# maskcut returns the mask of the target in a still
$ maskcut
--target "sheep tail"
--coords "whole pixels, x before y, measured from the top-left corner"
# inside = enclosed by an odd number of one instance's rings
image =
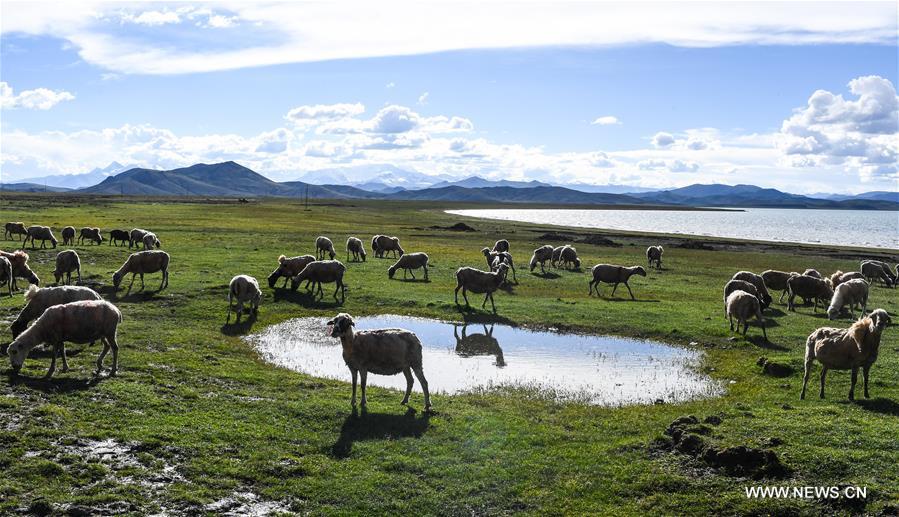
[[[32,300],[38,293],[40,289],[37,285],[31,284],[25,292],[24,295],[25,300],[28,301]]]

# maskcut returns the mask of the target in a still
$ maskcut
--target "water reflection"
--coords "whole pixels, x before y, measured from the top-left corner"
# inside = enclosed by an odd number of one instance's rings
[[[484,356],[496,356],[495,365],[500,368],[506,366],[502,350],[497,339],[492,336],[494,326],[492,323],[489,329],[483,324],[484,333],[467,334],[468,324],[458,325],[454,324],[453,327],[456,344],[455,350],[458,355],[463,357]],[[461,337],[458,330],[461,325]]]

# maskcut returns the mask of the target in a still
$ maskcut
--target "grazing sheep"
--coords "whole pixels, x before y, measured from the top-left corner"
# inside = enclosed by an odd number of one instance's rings
[[[417,377],[424,393],[425,411],[429,411],[431,407],[428,384],[423,372],[421,342],[413,332],[401,329],[381,329],[355,332],[353,318],[347,313],[340,313],[326,324],[331,326],[330,335],[341,340],[344,360],[351,372],[353,388],[351,403],[355,408],[357,377],[361,377],[361,405],[364,409],[367,405],[366,394],[367,376],[369,372],[380,375],[395,375],[402,372],[406,378],[407,384],[405,395],[401,403],[407,405],[414,382],[413,373]]]
[[[78,283],[81,283],[80,263],[80,259],[76,251],[72,250],[65,250],[58,253],[56,259],[56,268],[53,273],[58,285],[65,274],[66,280],[66,284],[71,284],[71,272],[76,271],[77,273]]]
[[[75,245],[75,228],[72,226],[68,226],[62,229],[61,233],[63,240],[63,245]]]
[[[859,272],[847,272],[845,273],[839,270],[829,277],[829,285],[832,289],[836,289],[839,285],[850,280],[856,279],[860,279],[865,280],[865,276]]]
[[[456,354],[462,357],[467,357],[491,355],[496,357],[495,365],[500,368],[505,367],[507,364],[504,359],[503,351],[499,344],[497,339],[492,336],[493,328],[492,324],[488,330],[487,325],[483,325],[484,333],[467,334],[467,324],[462,324],[461,337],[458,332],[458,325],[454,325],[454,336],[456,340],[456,345],[455,350]]]
[[[372,238],[372,248],[375,252],[375,256],[379,258],[385,258],[388,252],[393,252],[393,258],[397,258],[397,251],[401,257],[404,253],[404,250],[400,245],[398,237],[393,237],[382,235],[378,235]]]
[[[492,271],[496,271],[500,263],[506,264],[511,270],[513,274],[513,281],[517,283],[517,278],[512,256],[509,252],[494,252],[485,247],[481,250],[487,262],[488,268]]]
[[[343,281],[343,278],[346,268],[343,264],[335,260],[327,261],[314,261],[306,265],[306,267],[292,279],[291,288],[295,291],[303,280],[311,281],[313,285],[313,295],[324,297],[322,286],[323,283],[336,283],[334,295],[335,300],[338,300],[337,293],[341,293],[340,303],[345,302],[345,295],[346,287]],[[317,294],[315,289],[317,285]]]
[[[385,237],[383,235],[377,234],[379,235],[374,235],[371,240],[371,247],[372,251],[375,255],[375,257],[381,257],[381,254],[379,253],[378,242],[381,237]]]
[[[534,252],[530,261],[530,270],[533,272],[537,264],[539,264],[541,268],[541,273],[545,274],[545,263],[552,260],[553,248],[551,245],[544,245],[534,250]]]
[[[788,310],[795,311],[794,304],[795,297],[798,296],[806,300],[814,300],[814,312],[817,312],[818,301],[822,302],[822,308],[829,302],[833,295],[833,290],[829,287],[828,283],[821,279],[805,275],[798,275],[788,279],[788,289],[789,293],[788,304]]]
[[[738,333],[740,324],[744,325],[743,335],[746,335],[748,328],[748,321],[753,317],[757,318],[763,331],[764,340],[768,340],[761,311],[761,306],[757,296],[741,290],[736,290],[729,295],[726,300],[726,310],[730,323],[730,330],[734,332],[734,318],[738,319],[736,329]]]
[[[53,355],[50,366],[45,378],[49,379],[55,371],[56,357],[61,354],[63,363],[63,371],[67,371],[68,367],[64,343],[67,341],[75,343],[88,343],[100,339],[104,341],[104,347],[97,361],[95,375],[101,374],[103,360],[111,348],[113,356],[113,363],[110,373],[111,377],[116,374],[118,363],[118,345],[116,339],[117,326],[122,320],[122,313],[111,303],[101,300],[87,300],[52,306],[46,309],[33,325],[23,332],[9,345],[8,352],[14,374],[18,374],[29,352],[38,345],[46,343],[53,346]]]
[[[646,249],[646,254],[648,261],[648,265],[651,269],[653,267],[653,263],[655,263],[657,269],[661,269],[662,260],[662,256],[664,251],[662,246],[651,246]]]
[[[551,267],[557,267],[561,259],[562,250],[564,249],[566,245],[562,245],[564,246],[559,246],[554,248],[551,257]]]
[[[576,248],[567,244],[562,250],[560,256],[560,262],[563,267],[567,267],[572,266],[576,270],[580,268],[581,262],[577,255]]]
[[[738,290],[746,292],[754,296],[759,299],[759,303],[761,304],[761,297],[757,290],[753,284],[744,280],[729,280],[725,286],[724,291],[724,310],[725,318],[727,318],[727,300],[730,294]]]
[[[143,237],[149,232],[146,230],[138,228],[133,228],[129,233],[129,248],[130,248],[143,242]]]
[[[463,296],[466,303],[466,307],[470,307],[466,292],[470,291],[477,294],[485,294],[485,298],[482,304],[482,309],[485,308],[486,302],[489,298],[494,314],[496,311],[493,294],[503,283],[509,268],[508,264],[500,263],[496,271],[487,272],[468,267],[462,267],[457,270],[455,274],[457,281],[457,285],[454,293],[456,305],[459,305],[458,298],[458,293],[461,288]]]
[[[628,284],[630,277],[635,274],[646,277],[646,270],[640,266],[625,267],[616,265],[602,264],[597,264],[592,269],[592,279],[589,284],[588,296],[591,295],[595,287],[597,296],[600,296],[600,283],[614,284],[613,290],[611,294],[613,297],[619,284],[623,283],[627,288],[632,300],[636,300]]]
[[[779,303],[782,303],[784,295],[787,293],[787,282],[791,276],[798,275],[798,273],[792,272],[791,273],[775,270],[766,270],[761,275],[766,288],[770,291],[781,291],[781,295],[779,299]]]
[[[772,301],[772,298],[767,290],[765,282],[762,276],[746,271],[740,271],[731,278],[734,280],[742,280],[747,281],[753,284],[761,297],[762,307],[763,310],[769,307]]]
[[[4,239],[8,237],[11,241],[13,235],[27,235],[27,230],[23,222],[9,222],[5,224],[5,228]]]
[[[388,275],[391,280],[394,276],[395,272],[399,269],[403,269],[405,280],[407,272],[415,279],[413,270],[420,268],[424,269],[424,280],[428,282],[428,266],[429,258],[427,254],[422,252],[408,253],[401,256],[394,265],[388,269]]]
[[[50,227],[37,225],[27,227],[27,234],[22,244],[23,248],[30,238],[32,242],[32,248],[35,248],[35,241],[39,239],[42,241],[41,249],[45,249],[45,243],[48,239],[52,243],[52,247],[56,248],[58,242],[51,230]]]
[[[149,273],[162,272],[162,281],[159,288],[161,290],[168,286],[169,277],[168,268],[170,257],[168,253],[160,250],[148,250],[138,252],[131,254],[123,265],[113,274],[113,280],[115,291],[119,288],[122,278],[128,273],[133,274],[128,289],[129,292],[135,280],[135,275],[140,275],[141,283],[141,290],[144,289],[144,274]]]
[[[351,236],[346,241],[347,261],[349,262],[350,258],[349,256],[351,252],[353,256],[353,261],[359,261],[361,257],[362,262],[366,262],[366,252],[364,248],[363,243],[360,239]]]
[[[814,269],[806,269],[802,274],[804,275],[811,276],[815,278],[823,279],[823,277],[820,272]]]
[[[228,298],[229,307],[226,322],[229,322],[231,313],[234,309],[233,302],[236,301],[236,323],[240,324],[240,318],[244,311],[244,302],[250,302],[252,314],[258,314],[258,308],[261,300],[262,294],[257,281],[254,277],[246,275],[237,275],[230,280]]]
[[[142,238],[143,248],[145,250],[152,250],[156,248],[161,248],[161,243],[155,234],[151,232],[147,232]]]
[[[820,380],[820,398],[824,398],[825,377],[828,369],[844,370],[852,369],[849,399],[854,401],[854,394],[859,368],[863,370],[865,398],[869,398],[868,383],[870,369],[878,357],[881,336],[884,329],[892,320],[884,309],[877,309],[867,316],[860,319],[847,329],[825,327],[815,330],[808,338],[806,344],[805,369],[800,399],[804,399],[812,365],[816,359],[823,365]]]
[[[49,307],[84,300],[102,300],[101,296],[90,288],[81,286],[62,286],[42,288],[32,285],[23,293],[27,303],[11,326],[13,340],[22,333],[30,322],[37,318]]]
[[[12,295],[12,291],[14,276],[13,277],[12,265],[6,257],[0,256],[0,287],[5,283],[7,286],[8,293],[11,298]]]
[[[509,241],[505,239],[497,240],[491,251],[498,252],[510,252],[510,245]]]
[[[861,263],[861,272],[870,280],[879,280],[887,287],[893,287],[896,283],[896,278],[888,265],[882,261],[872,260],[866,260]]]
[[[4,257],[10,262],[12,269],[12,290],[18,290],[16,278],[23,278],[27,280],[32,284],[39,285],[40,281],[39,277],[32,271],[28,265],[29,255],[23,251],[18,251],[11,253],[0,250],[0,256]]]
[[[278,268],[269,275],[268,280],[270,288],[274,288],[276,283],[279,278],[284,277],[285,279],[282,287],[286,287],[288,279],[293,277],[300,273],[309,263],[315,261],[315,257],[311,255],[306,255],[288,258],[284,255],[280,255],[278,259],[279,264]]]
[[[100,228],[94,227],[85,227],[80,230],[79,243],[83,243],[85,239],[98,245],[102,244],[103,238],[101,234]]]
[[[845,306],[849,306],[850,316],[854,316],[853,310],[856,305],[861,305],[862,316],[864,314],[869,292],[869,284],[865,280],[859,279],[849,280],[838,285],[834,292],[830,305],[827,310],[828,318],[831,320],[837,319],[840,313]]]
[[[328,253],[330,260],[334,260],[336,253],[332,242],[329,238],[322,236],[318,236],[315,241],[315,244],[317,255],[318,260],[323,260],[326,252]]]
[[[130,233],[127,231],[118,229],[110,230],[110,237],[109,244],[118,246],[118,241],[123,243],[127,241],[130,243]]]

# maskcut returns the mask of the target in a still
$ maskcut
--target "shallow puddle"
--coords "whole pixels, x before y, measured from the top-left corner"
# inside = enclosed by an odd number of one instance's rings
[[[461,324],[429,319],[390,315],[355,318],[357,331],[378,328],[402,328],[414,332],[422,342],[424,371],[432,392],[448,394],[501,387],[523,388],[554,399],[604,405],[652,403],[660,399],[668,403],[718,395],[721,391],[719,384],[695,371],[701,353],[652,341],[606,336],[583,335],[529,330],[502,325]],[[351,375],[342,358],[340,340],[329,337],[325,318],[299,318],[269,327],[263,332],[247,338],[266,361],[303,373],[350,382]],[[405,390],[405,379],[401,374],[394,376],[369,375],[369,385]],[[414,390],[421,392],[417,381]]]

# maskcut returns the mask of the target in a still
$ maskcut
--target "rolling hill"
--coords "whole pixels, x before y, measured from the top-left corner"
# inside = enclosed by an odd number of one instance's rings
[[[21,182],[19,183],[6,183],[0,184],[0,191],[30,192],[34,193],[41,192],[67,192],[72,190],[67,188],[29,182]]]

